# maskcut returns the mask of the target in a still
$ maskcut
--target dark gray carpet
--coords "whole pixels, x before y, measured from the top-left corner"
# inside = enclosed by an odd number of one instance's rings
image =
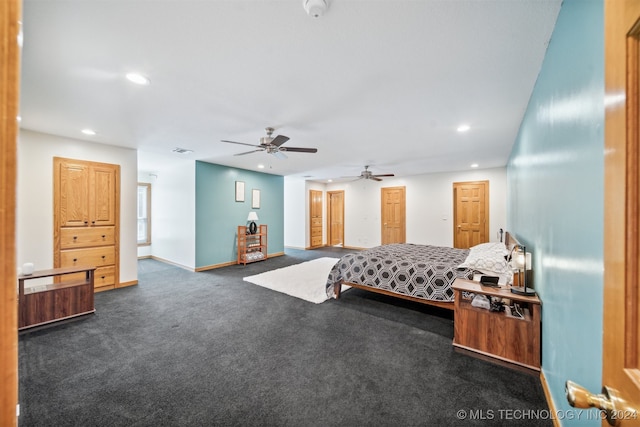
[[[500,411],[538,411],[547,409],[539,378],[452,351],[453,321],[449,312],[357,290],[349,290],[339,299],[316,305],[242,281],[242,277],[324,256],[338,257],[346,250],[333,248],[313,251],[286,250],[286,255],[245,266],[232,266],[197,274],[152,260],[139,261],[139,286],[96,294],[96,315],[20,335],[19,345],[21,426],[366,426],[494,425],[552,425],[549,420],[505,420]],[[456,414],[462,409],[474,417],[460,420]]]

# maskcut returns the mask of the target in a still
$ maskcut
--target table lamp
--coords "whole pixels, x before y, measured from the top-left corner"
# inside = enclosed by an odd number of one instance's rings
[[[252,211],[253,212],[250,212],[247,218],[247,222],[249,222],[248,228],[249,234],[256,234],[257,230],[257,226],[255,222],[259,220],[259,219],[256,212]]]
[[[520,246],[520,249],[514,257],[514,262],[518,270],[519,277],[520,277],[518,282],[519,286],[511,288],[511,292],[520,295],[529,296],[533,296],[536,294],[535,290],[527,286],[528,271],[531,270],[531,253],[526,251],[526,246]]]

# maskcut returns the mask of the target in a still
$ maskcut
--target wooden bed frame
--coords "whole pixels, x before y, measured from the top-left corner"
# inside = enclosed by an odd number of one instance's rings
[[[378,288],[342,281],[340,285],[344,285],[372,292],[394,297],[412,301],[418,303],[442,308],[453,311],[454,309],[454,301],[439,301],[424,299],[393,292]],[[510,251],[513,245],[519,245],[519,243],[511,233],[505,232],[504,244]],[[342,286],[334,286],[334,295],[337,300],[340,296]]]

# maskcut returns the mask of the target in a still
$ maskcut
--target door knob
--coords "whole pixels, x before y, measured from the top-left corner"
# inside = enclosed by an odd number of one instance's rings
[[[621,401],[617,396],[616,391],[606,386],[602,387],[602,394],[595,394],[590,392],[585,388],[569,380],[565,384],[565,392],[568,402],[572,407],[581,408],[589,408],[593,407],[599,409],[604,412],[607,422],[612,426],[619,425],[620,419],[619,415],[626,409],[621,405]]]

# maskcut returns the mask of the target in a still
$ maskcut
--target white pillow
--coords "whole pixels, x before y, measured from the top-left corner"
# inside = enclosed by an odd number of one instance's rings
[[[462,268],[467,268],[492,273],[504,273],[510,275],[512,271],[505,257],[510,254],[504,244],[499,242],[493,243],[483,243],[470,248],[470,252],[464,262],[457,267]]]

